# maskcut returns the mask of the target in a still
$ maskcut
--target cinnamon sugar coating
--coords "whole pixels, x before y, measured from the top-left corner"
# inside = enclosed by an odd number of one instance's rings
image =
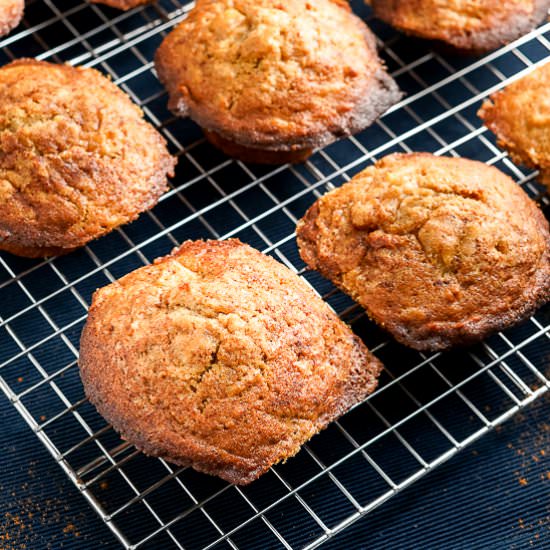
[[[167,175],[172,174],[175,162],[167,150],[165,141],[155,129],[143,119],[142,111],[113,83],[96,70],[22,59],[0,68],[0,224],[0,249],[24,256],[35,257],[66,253],[136,218],[140,213],[152,207],[167,187]]]
[[[440,41],[464,52],[481,53],[495,49],[520,37],[536,27],[547,16],[550,5],[550,0],[365,0],[371,5],[376,16],[405,33],[423,38]]]
[[[169,91],[169,109],[181,116],[189,116],[205,129],[208,139],[229,154],[245,160],[272,163],[303,160],[315,148],[364,129],[401,97],[400,93],[376,53],[374,37],[364,23],[352,13],[345,0],[290,0],[283,2],[272,0],[198,0],[194,9],[165,39],[156,53],[155,64],[160,79]]]
[[[301,256],[310,267],[316,269],[364,307],[371,318],[387,330],[400,342],[413,348],[435,350],[473,343],[496,331],[504,329],[524,319],[550,299],[550,237],[547,221],[538,207],[511,179],[496,169],[475,161],[416,153],[390,155],[357,175],[349,182],[316,201],[298,224],[297,235]]]
[[[497,136],[498,144],[509,152],[515,162],[540,170],[540,180],[550,188],[550,63],[549,62],[509,85],[503,90],[492,95],[483,104],[478,114],[483,120],[486,126]]]
[[[12,30],[19,25],[23,15],[25,5],[24,0],[0,0],[0,36],[7,35]]]
[[[303,443],[375,389],[381,365],[358,338],[306,284],[286,267],[237,240],[221,241],[189,241],[153,265],[141,268],[95,293],[81,341],[80,356],[81,375],[88,398],[121,435],[144,452],[240,484],[249,483],[278,462],[296,454]]]

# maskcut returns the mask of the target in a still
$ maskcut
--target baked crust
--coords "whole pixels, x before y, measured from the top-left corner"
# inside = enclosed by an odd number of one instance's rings
[[[284,266],[237,240],[185,242],[180,248],[95,293],[81,340],[79,365],[87,397],[122,436],[144,452],[242,485],[251,482],[275,464],[296,454],[303,443],[375,389],[381,365],[358,338],[303,281]]]
[[[365,0],[372,6],[374,15],[405,33],[419,37],[443,42],[461,51],[475,53],[482,53],[495,49],[520,37],[536,27],[547,15],[550,8],[550,0]]]
[[[241,145],[233,141],[228,140],[217,133],[203,128],[204,134],[208,141],[221,150],[230,157],[235,158],[248,163],[269,164],[298,163],[305,161],[313,152],[313,148],[301,148],[296,145],[294,149],[284,150],[273,150],[249,147]]]
[[[91,0],[92,3],[104,4],[104,5],[125,11],[129,10],[141,5],[153,3],[156,0]]]
[[[371,318],[387,330],[400,342],[416,349],[435,350],[470,344],[524,319],[550,299],[550,237],[547,221],[538,207],[511,179],[496,169],[474,161],[416,153],[390,155],[357,175],[348,183],[319,199],[298,223],[297,236],[301,256],[308,266],[318,270],[364,307]]]
[[[489,99],[485,100],[478,114],[490,130],[496,135],[499,146],[507,150],[515,162],[540,170],[540,180],[550,188],[550,63],[547,63],[511,84],[503,90],[491,95]]]
[[[364,129],[401,97],[395,82],[386,72],[376,52],[374,37],[364,23],[352,13],[347,2],[326,0],[290,0],[284,3],[273,0],[198,0],[195,8],[164,40],[155,56],[155,65],[160,79],[169,92],[169,108],[180,116],[189,116],[208,132],[214,132],[219,139],[234,143],[243,148],[276,152],[291,152],[308,151]]]
[[[0,36],[7,35],[12,30],[19,25],[24,13],[24,0],[0,0]]]
[[[0,225],[0,249],[24,256],[37,257],[68,252],[136,218],[140,213],[152,207],[167,187],[167,175],[172,174],[175,162],[168,152],[165,141],[155,129],[143,119],[142,113],[121,90],[96,70],[52,64],[24,58],[0,68]]]

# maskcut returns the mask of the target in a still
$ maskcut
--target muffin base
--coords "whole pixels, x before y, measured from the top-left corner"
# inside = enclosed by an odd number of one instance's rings
[[[43,258],[68,254],[76,250],[78,247],[65,248],[61,247],[28,247],[8,244],[0,242],[0,251],[4,251],[21,257],[32,258]]]
[[[204,135],[210,143],[231,157],[248,163],[271,164],[299,163],[305,161],[313,152],[314,148],[299,148],[291,150],[279,150],[281,151],[262,149],[244,146],[227,139],[215,132],[203,128]]]
[[[156,0],[91,0],[93,3],[106,5],[107,6],[124,11],[127,11],[136,7],[154,2]]]

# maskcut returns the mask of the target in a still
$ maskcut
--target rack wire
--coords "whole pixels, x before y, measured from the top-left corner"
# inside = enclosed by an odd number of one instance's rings
[[[550,308],[545,306],[523,325],[494,336],[474,348],[447,353],[418,353],[400,346],[367,321],[361,309],[315,273],[306,271],[297,251],[294,236],[295,223],[316,198],[390,152],[420,150],[479,159],[508,173],[547,210],[548,198],[536,181],[536,174],[512,163],[475,116],[482,98],[550,59],[550,26],[549,22],[513,43],[479,59],[441,55],[424,42],[404,37],[372,18],[361,1],[352,5],[374,30],[389,69],[407,95],[368,130],[318,151],[303,165],[270,167],[251,166],[228,158],[210,146],[192,122],[175,118],[166,109],[166,96],[155,75],[152,58],[161,40],[192,9],[193,3],[166,0],[125,13],[79,0],[28,1],[24,24],[0,43],[0,63],[24,56],[95,67],[109,75],[141,106],[149,120],[160,129],[179,158],[176,178],[157,206],[134,222],[68,256],[33,261],[0,253],[0,387],[61,467],[126,548],[314,548],[420,478],[550,389]],[[296,457],[275,467],[256,482],[243,488],[143,455],[121,439],[85,399],[78,373],[78,340],[94,290],[151,261],[186,239],[236,237],[270,254],[305,278],[361,337],[386,365],[378,391],[304,446]]]

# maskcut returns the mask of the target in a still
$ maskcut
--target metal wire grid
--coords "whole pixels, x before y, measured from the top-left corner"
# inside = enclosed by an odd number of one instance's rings
[[[148,118],[161,130],[180,159],[174,184],[155,209],[130,224],[68,256],[38,261],[0,254],[0,387],[85,497],[127,548],[314,548],[437,466],[550,388],[548,361],[550,354],[550,309],[548,305],[520,327],[495,336],[475,348],[453,353],[420,354],[399,346],[366,320],[360,309],[315,273],[305,272],[294,242],[294,224],[314,199],[389,152],[419,150],[480,159],[509,173],[546,208],[549,201],[535,181],[536,174],[513,165],[474,116],[482,98],[550,58],[550,23],[481,60],[444,57],[422,43],[404,38],[373,20],[369,22],[381,40],[383,58],[407,96],[369,130],[317,152],[309,161],[299,166],[257,167],[229,159],[209,146],[193,123],[172,117],[165,109],[166,97],[153,72],[152,57],[163,36],[186,15],[193,4],[171,0],[123,13],[89,3],[45,0],[28,4],[24,28],[0,42],[2,62],[24,55],[96,67],[108,74],[143,108]],[[379,391],[312,440],[295,458],[275,467],[258,481],[243,488],[144,456],[119,438],[84,398],[77,367],[78,341],[92,291],[163,254],[187,238],[237,238],[271,254],[308,280],[386,364]],[[368,9],[355,3],[355,9],[369,19]]]

